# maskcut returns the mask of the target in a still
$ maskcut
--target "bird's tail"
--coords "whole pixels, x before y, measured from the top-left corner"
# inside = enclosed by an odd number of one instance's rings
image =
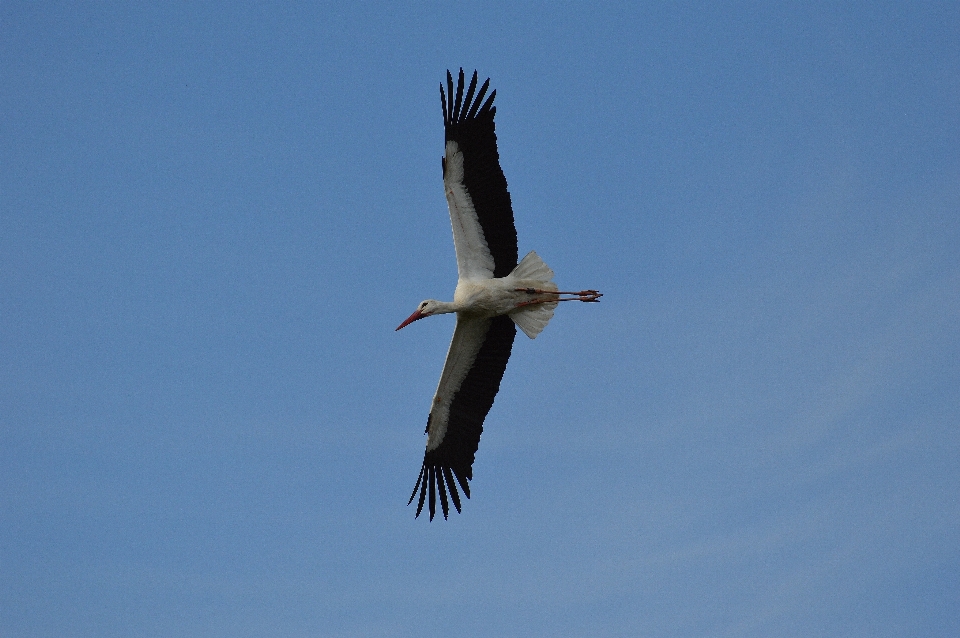
[[[510,313],[510,317],[530,339],[536,338],[554,315],[554,311],[558,304],[554,302],[545,302],[526,305]],[[557,290],[557,286],[550,281],[553,277],[554,273],[535,252],[531,250],[508,276],[527,282],[536,282],[539,290]]]
[[[550,282],[554,276],[554,273],[550,267],[545,264],[535,251],[530,251],[519,263],[508,276],[518,279],[524,279],[537,280],[543,282]]]

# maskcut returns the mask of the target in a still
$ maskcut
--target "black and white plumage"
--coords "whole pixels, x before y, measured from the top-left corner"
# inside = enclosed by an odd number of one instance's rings
[[[469,499],[473,464],[484,422],[498,391],[512,348],[517,325],[532,339],[548,324],[559,301],[598,301],[601,294],[593,289],[565,294],[552,283],[553,271],[532,251],[518,264],[517,236],[507,183],[500,166],[494,120],[496,90],[484,100],[489,86],[489,79],[477,90],[477,72],[464,93],[464,74],[461,68],[455,94],[452,75],[447,71],[447,90],[440,86],[445,131],[445,154],[442,160],[444,186],[449,208],[457,258],[458,280],[453,302],[426,300],[396,330],[429,315],[457,312],[456,327],[427,422],[427,444],[421,471],[409,502],[419,494],[417,517],[428,499],[431,521],[435,515],[437,494],[446,519],[451,499],[458,512],[462,509],[458,486]]]

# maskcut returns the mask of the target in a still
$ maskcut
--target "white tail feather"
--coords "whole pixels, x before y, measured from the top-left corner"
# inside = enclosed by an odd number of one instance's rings
[[[542,331],[553,316],[555,308],[558,304],[555,302],[546,302],[548,303],[533,304],[514,311],[508,315],[514,322],[529,338],[534,339]]]
[[[557,290],[556,285],[550,282],[555,273],[542,260],[535,251],[530,251],[520,262],[508,276],[518,280],[523,280],[525,286],[534,285],[538,288],[549,290]],[[524,306],[509,313],[510,317],[531,340],[539,335],[553,316],[557,302],[546,302]]]
[[[530,251],[519,263],[508,276],[520,279],[528,279],[546,282],[551,281],[555,273],[542,260],[535,251]]]

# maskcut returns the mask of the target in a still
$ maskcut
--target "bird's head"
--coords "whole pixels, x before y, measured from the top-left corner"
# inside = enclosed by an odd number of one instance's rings
[[[396,329],[397,331],[417,320],[437,313],[440,309],[440,302],[432,299],[428,299],[420,303],[414,313],[399,325]]]

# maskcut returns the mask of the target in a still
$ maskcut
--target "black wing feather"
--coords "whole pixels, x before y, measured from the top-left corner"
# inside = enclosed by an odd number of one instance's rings
[[[444,474],[441,471],[438,475],[438,479],[437,483],[439,491],[440,500],[443,514],[445,521],[448,517],[449,509],[446,488],[446,482]]]
[[[472,107],[470,109],[467,115],[467,119],[474,119],[481,105],[484,96],[489,87],[489,77],[483,84]]]
[[[477,81],[478,77],[476,71],[472,77],[465,99],[464,97],[464,104],[469,105],[472,99],[477,85]]]
[[[453,100],[454,96],[453,89],[453,83],[452,76],[449,70],[447,72],[447,86],[448,88],[447,93],[449,96],[449,102],[445,106],[445,122],[453,120]],[[442,91],[442,84],[441,89]]]
[[[421,513],[425,498],[425,491],[429,491],[429,503],[430,521],[434,517],[436,509],[436,493],[438,488],[445,519],[447,512],[447,491],[449,491],[457,511],[461,511],[459,496],[456,490],[455,477],[466,497],[470,498],[469,481],[473,479],[472,468],[482,432],[483,421],[491,408],[503,377],[516,333],[515,323],[507,316],[490,318],[486,335],[472,367],[451,402],[446,434],[439,446],[426,452],[418,481],[408,504],[412,502],[419,486],[420,494],[417,516]]]
[[[426,466],[421,470],[421,476],[423,480],[421,485],[420,494],[417,510],[417,517],[418,517],[423,508],[427,489],[427,477],[425,474]]]
[[[458,513],[461,512],[461,506],[458,493],[451,468],[445,466],[443,469],[444,476],[452,499]]]
[[[459,76],[458,81],[456,95],[453,112],[456,114],[460,113],[462,104],[463,93],[464,85],[464,73],[462,67],[459,72]]]
[[[461,68],[455,96],[452,75],[447,71],[447,91],[445,95],[441,83],[445,131],[445,141],[455,141],[464,155],[464,185],[471,198],[486,241],[494,260],[494,277],[504,277],[512,271],[518,261],[517,238],[511,201],[506,179],[500,166],[494,119],[496,108],[493,104],[497,91],[492,92],[486,102],[482,101],[489,84],[489,78],[485,81],[475,99],[471,102],[478,75],[474,72],[466,98],[463,102],[464,74]]]

